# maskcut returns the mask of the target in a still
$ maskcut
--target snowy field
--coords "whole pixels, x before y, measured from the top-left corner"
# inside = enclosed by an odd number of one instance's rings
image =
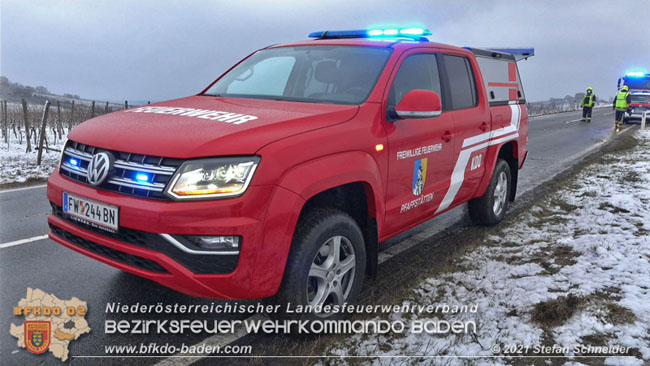
[[[469,250],[452,269],[421,283],[413,290],[408,303],[420,305],[437,304],[462,305],[479,304],[477,313],[443,314],[392,314],[389,319],[411,321],[418,320],[476,321],[477,334],[418,334],[356,335],[329,349],[326,354],[339,355],[378,356],[382,358],[329,359],[336,364],[395,365],[620,365],[650,365],[650,222],[650,132],[646,130],[635,133],[639,144],[631,150],[606,156],[598,162],[586,168],[562,190],[551,195],[526,212],[512,219],[482,244]],[[599,357],[584,358],[574,352],[574,346],[629,346],[629,357],[614,357],[601,353]],[[532,350],[536,345],[556,346],[556,351],[548,351],[541,358],[519,358],[502,356],[509,346],[521,346],[518,350],[529,356],[540,355]],[[484,358],[389,358],[392,355],[489,356]]]
[[[10,129],[10,139],[9,147],[5,144],[3,139],[0,139],[0,186],[13,183],[14,184],[24,183],[30,180],[40,180],[47,179],[58,163],[59,156],[59,152],[43,150],[42,161],[40,167],[36,164],[38,150],[35,148],[39,145],[32,143],[32,153],[25,153],[26,145],[23,130],[23,141],[20,145]],[[51,143],[55,140],[51,130],[48,130],[47,138],[50,142],[49,147],[60,150],[63,141],[57,139],[57,144]]]

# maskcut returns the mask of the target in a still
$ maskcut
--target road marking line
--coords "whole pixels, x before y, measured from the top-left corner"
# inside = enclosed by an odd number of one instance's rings
[[[49,238],[48,237],[48,235],[43,235],[34,237],[31,238],[23,239],[6,243],[0,244],[0,249],[6,248],[19,245],[28,243],[45,239]]]
[[[43,185],[38,185],[26,187],[10,189],[2,190],[0,190],[0,194],[5,193],[20,191],[38,188],[42,188],[48,186],[45,184],[41,184]]]

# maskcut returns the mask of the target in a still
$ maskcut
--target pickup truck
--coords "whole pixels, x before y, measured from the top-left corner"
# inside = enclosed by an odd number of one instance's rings
[[[270,46],[250,54],[197,95],[123,110],[88,120],[70,131],[58,168],[49,177],[47,195],[53,211],[48,220],[51,239],[81,254],[192,296],[231,299],[270,299],[272,303],[307,307],[311,312],[283,317],[334,318],[333,307],[354,303],[365,279],[375,275],[381,243],[466,202],[473,222],[489,226],[501,221],[516,193],[518,172],[527,157],[528,115],[515,54],[493,50],[462,48],[430,42],[423,28],[314,32],[311,40]]]

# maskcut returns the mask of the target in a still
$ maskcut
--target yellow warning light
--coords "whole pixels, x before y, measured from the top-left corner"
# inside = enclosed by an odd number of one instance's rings
[[[383,150],[384,149],[384,145],[382,144],[377,144],[375,147],[376,151],[378,152]]]

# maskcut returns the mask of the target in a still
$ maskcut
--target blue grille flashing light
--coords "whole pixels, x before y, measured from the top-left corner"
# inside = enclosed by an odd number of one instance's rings
[[[429,30],[422,28],[414,28],[391,28],[381,29],[359,30],[329,31],[323,31],[313,32],[309,34],[309,38],[362,38],[385,37],[402,37],[417,38],[433,34]]]
[[[69,162],[70,164],[76,167],[77,166],[79,166],[79,161],[77,159],[71,158],[70,157]]]
[[[147,174],[143,173],[137,173],[135,177],[137,181],[142,182],[148,182],[149,180],[149,176]]]

